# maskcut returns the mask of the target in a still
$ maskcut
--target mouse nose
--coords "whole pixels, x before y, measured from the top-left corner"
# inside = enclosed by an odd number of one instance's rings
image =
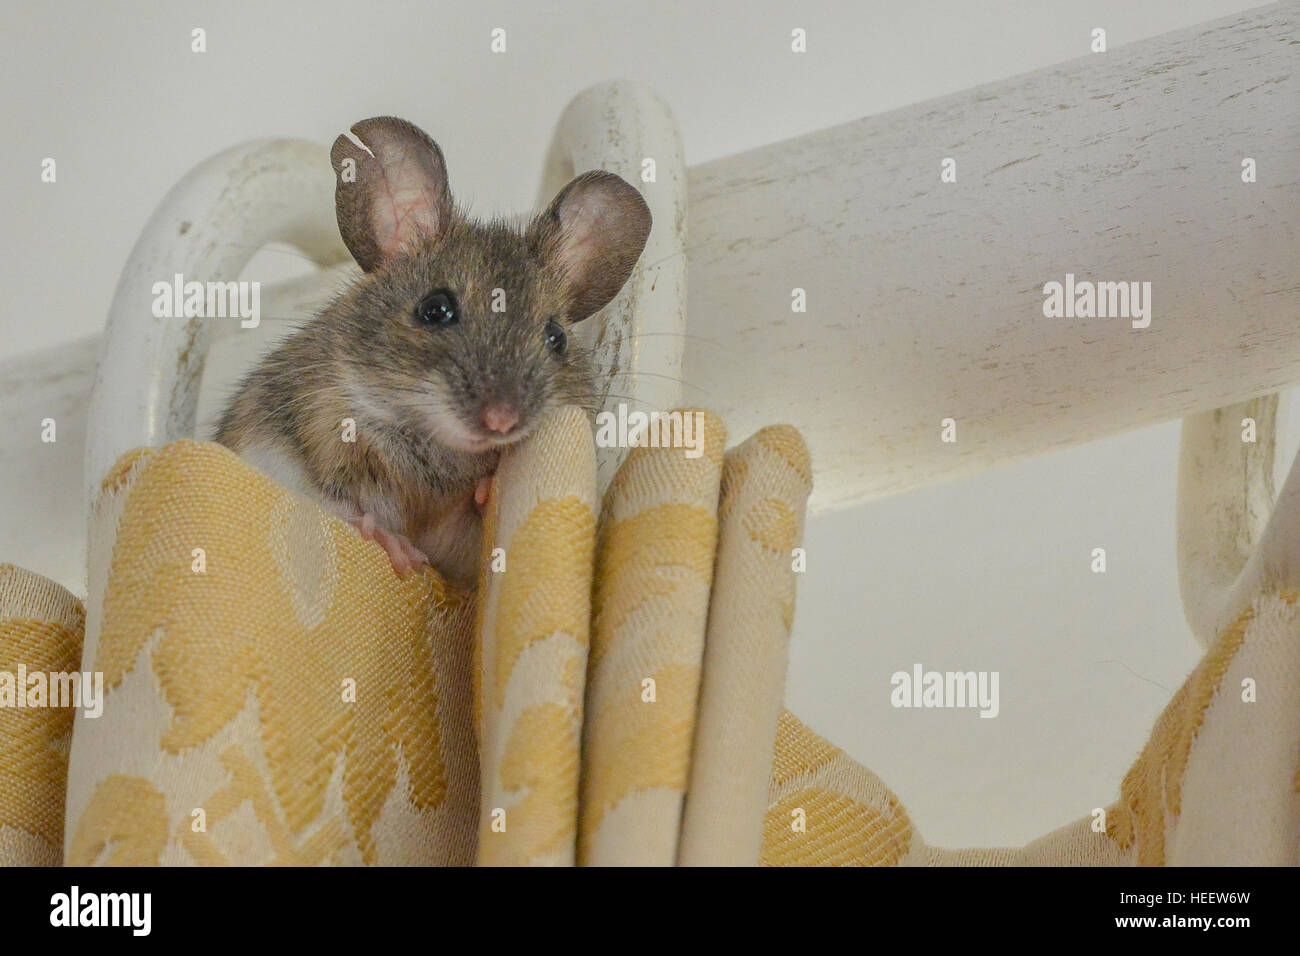
[[[484,427],[490,431],[503,435],[507,434],[519,421],[519,413],[513,405],[501,402],[496,402],[485,407],[482,414],[482,420]]]

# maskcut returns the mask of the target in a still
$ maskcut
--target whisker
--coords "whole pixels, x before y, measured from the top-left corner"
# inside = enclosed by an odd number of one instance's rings
[[[600,371],[613,377],[626,376],[641,376],[662,379],[674,382],[686,388],[693,388],[706,395],[712,394],[709,390],[697,384],[688,382],[676,377],[663,374],[636,370],[619,371],[602,368]]]
[[[716,340],[701,336],[688,333],[666,332],[641,332],[626,336],[630,340],[634,340],[647,337],[678,337],[693,341],[716,346],[720,348],[724,347],[723,343]]]
[[[286,243],[282,244],[287,248],[268,243],[256,245],[245,243],[223,242],[220,247],[225,249],[246,250],[251,250],[255,253],[266,252],[290,256],[311,263],[322,270],[333,268],[331,264],[322,265],[310,256]]]

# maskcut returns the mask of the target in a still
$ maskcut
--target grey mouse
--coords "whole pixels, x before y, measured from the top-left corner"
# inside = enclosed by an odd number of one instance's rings
[[[604,307],[627,282],[652,228],[650,212],[638,191],[616,175],[598,171],[581,174],[564,187],[544,212],[527,222],[469,220],[453,203],[442,152],[424,132],[402,119],[379,117],[359,122],[332,144],[338,227],[363,276],[272,352],[242,382],[220,420],[215,439],[283,485],[314,498],[383,547],[399,575],[427,562],[457,585],[470,586],[476,581],[481,543],[481,506],[502,449],[529,436],[545,411],[569,403],[594,411],[594,369],[590,354],[570,341],[569,328]]]

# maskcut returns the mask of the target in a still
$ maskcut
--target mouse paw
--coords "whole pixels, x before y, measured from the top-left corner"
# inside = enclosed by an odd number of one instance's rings
[[[481,515],[488,499],[494,475],[486,475],[479,478],[475,489],[474,496],[475,505]]]
[[[373,513],[366,512],[361,517],[348,522],[358,529],[363,540],[374,541],[384,548],[395,571],[401,576],[418,567],[429,563],[427,556],[417,548],[406,536],[391,532],[378,525]]]

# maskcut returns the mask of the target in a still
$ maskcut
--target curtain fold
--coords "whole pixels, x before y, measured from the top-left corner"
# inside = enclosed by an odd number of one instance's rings
[[[679,861],[683,865],[757,865],[778,720],[783,702],[789,639],[795,605],[795,549],[801,543],[806,503],[812,486],[810,462],[802,440],[795,429],[778,426],[764,429],[727,454],[723,466],[718,514],[720,526],[713,595],[710,603],[690,786],[683,819]]]
[[[718,531],[717,511],[726,434],[721,421],[700,411],[700,454],[692,458],[655,448],[633,448],[604,495],[597,545],[591,658],[584,725],[578,859],[584,865],[671,865],[676,862],[683,802],[688,786]]]
[[[572,407],[544,422],[534,438],[504,454],[486,504],[484,553],[479,588],[481,607],[477,701],[482,781],[479,822],[478,861],[480,865],[570,865],[574,863],[583,708],[589,640],[592,570],[596,520],[596,457],[585,413]]]

